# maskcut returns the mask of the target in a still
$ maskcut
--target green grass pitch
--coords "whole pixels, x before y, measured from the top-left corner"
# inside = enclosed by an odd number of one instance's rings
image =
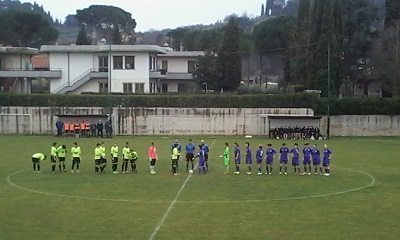
[[[290,166],[288,176],[278,176],[278,162],[275,157],[273,176],[255,176],[257,166],[253,165],[253,176],[243,175],[246,165],[242,164],[242,175],[224,175],[221,155],[224,143],[229,141],[231,148],[234,142],[239,142],[243,150],[245,139],[241,137],[204,137],[205,141],[211,146],[209,175],[184,174],[185,162],[180,162],[180,176],[173,177],[170,172],[170,145],[174,138],[150,137],[134,137],[106,139],[107,157],[112,143],[118,143],[121,152],[124,142],[128,141],[139,153],[138,174],[112,174],[109,163],[106,175],[93,175],[94,147],[98,139],[78,139],[83,153],[80,174],[61,173],[51,174],[49,160],[43,161],[41,174],[32,173],[31,155],[36,152],[49,153],[51,143],[67,144],[69,150],[75,139],[31,136],[0,136],[1,155],[0,169],[0,239],[10,240],[17,239],[152,239],[207,239],[396,239],[400,238],[399,220],[400,216],[400,138],[336,138],[327,142],[333,151],[332,176],[295,176]],[[157,165],[157,175],[149,175],[146,149],[153,140],[157,145],[160,159]],[[249,140],[254,152],[258,144],[266,145],[270,141],[277,150],[283,141],[254,138]],[[67,160],[67,170],[72,166],[69,154]],[[198,144],[203,137],[193,137],[194,142]],[[187,143],[188,137],[180,137],[182,144]],[[290,146],[295,142],[287,141]],[[317,142],[321,146],[326,142]],[[232,162],[231,171],[235,168]]]

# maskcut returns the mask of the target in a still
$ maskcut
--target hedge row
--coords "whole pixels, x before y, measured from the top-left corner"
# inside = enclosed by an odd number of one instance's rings
[[[286,108],[298,108],[302,107],[314,109],[315,113],[319,115],[323,115],[327,114],[328,99],[319,97],[312,94],[298,94],[290,95],[286,94],[268,95],[263,94],[259,95],[232,95],[226,94],[222,95],[218,94],[188,95],[90,95],[64,95],[42,94],[6,94],[2,93],[0,96],[0,106],[38,106],[42,107],[46,106],[53,107],[124,107],[180,107],[203,108],[273,108],[277,107]],[[331,115],[369,115],[373,114],[400,115],[400,97],[395,98],[334,98],[329,101]]]
[[[64,95],[42,94],[0,94],[0,106],[50,106],[73,107],[109,107],[114,106],[131,107],[193,107],[197,108],[201,107],[210,108],[253,108],[276,107],[313,107],[313,102],[318,101],[318,96],[308,94],[286,95],[235,95],[223,94],[181,95],[89,95]]]

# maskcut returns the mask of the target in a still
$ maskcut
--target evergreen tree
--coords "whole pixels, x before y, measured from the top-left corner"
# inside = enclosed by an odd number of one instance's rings
[[[122,43],[122,37],[120,31],[119,25],[117,24],[115,24],[114,27],[112,37],[112,44],[117,45],[123,44]]]
[[[262,4],[261,9],[261,16],[264,16],[265,14],[265,9],[264,4]]]
[[[294,43],[296,47],[294,51],[295,51],[295,56],[293,61],[294,69],[294,79],[298,79],[296,83],[304,84],[303,85],[308,87],[311,85],[310,80],[310,67],[309,58],[308,58],[311,32],[310,7],[310,0],[300,0],[297,20],[296,30],[294,39]]]
[[[396,20],[400,20],[400,1],[398,0],[386,0],[386,11],[385,24],[385,28],[392,26],[395,22]]]
[[[309,49],[308,60],[311,66],[311,88],[322,90],[323,95],[327,96],[328,90],[327,80],[328,76],[328,48],[330,45],[330,52],[331,72],[329,73],[331,77],[331,85],[329,86],[331,93],[337,95],[343,80],[343,21],[342,17],[343,11],[343,0],[322,0],[320,1],[314,1],[312,7],[312,22],[311,26],[312,30],[311,37],[311,44]]]
[[[276,0],[266,0],[265,11],[265,15],[269,16],[270,15],[270,11],[271,11],[274,5],[275,1]]]
[[[89,45],[91,44],[91,40],[87,33],[86,24],[82,24],[81,28],[76,41],[76,45]]]
[[[218,53],[218,70],[221,75],[217,83],[218,89],[222,89],[224,91],[235,91],[239,87],[241,80],[241,66],[240,45],[240,32],[236,20],[233,16],[229,21],[225,29],[221,47]]]

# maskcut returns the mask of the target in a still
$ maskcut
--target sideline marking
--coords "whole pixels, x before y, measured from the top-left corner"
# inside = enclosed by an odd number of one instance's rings
[[[188,182],[193,175],[194,174],[189,174],[186,178],[184,182],[175,196],[175,197],[171,203],[170,204],[160,221],[156,227],[153,231],[149,238],[149,240],[153,240],[161,227],[165,221],[168,216],[170,212],[174,206],[178,201],[178,199],[181,194],[183,190],[186,186]],[[216,140],[214,140],[210,146],[209,148],[211,149],[214,144],[215,144]],[[194,169],[195,170],[197,169],[198,165],[198,163],[197,163]]]

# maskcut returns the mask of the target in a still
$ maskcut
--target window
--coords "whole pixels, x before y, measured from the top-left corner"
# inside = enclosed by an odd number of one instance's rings
[[[184,83],[179,83],[178,86],[178,92],[185,92],[186,90],[186,84]]]
[[[123,57],[121,56],[114,56],[113,59],[113,69],[123,69]]]
[[[108,72],[108,56],[99,56],[99,72]]]
[[[162,85],[162,93],[167,93],[168,91],[168,84],[164,83]]]
[[[192,60],[188,61],[188,73],[194,73],[195,69],[196,63],[195,61],[190,61]]]
[[[168,69],[168,61],[167,60],[163,60],[162,63],[162,70],[165,70],[167,73]]]
[[[108,83],[99,83],[99,93],[108,93]]]
[[[126,94],[132,94],[133,92],[132,83],[124,83],[123,86],[123,93]]]
[[[143,94],[144,92],[144,83],[135,83],[135,93],[138,94]]]
[[[125,56],[125,69],[135,69],[135,57],[133,56]]]

